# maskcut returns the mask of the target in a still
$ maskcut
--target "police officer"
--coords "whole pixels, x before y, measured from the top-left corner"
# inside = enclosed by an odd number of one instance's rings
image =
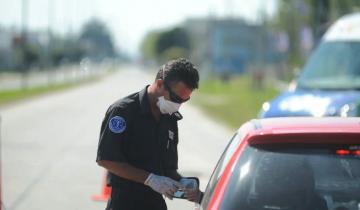
[[[166,204],[162,195],[172,199],[175,192],[183,187],[179,182],[182,177],[177,171],[178,165],[178,155],[177,151],[178,137],[178,128],[177,121],[183,118],[178,111],[182,103],[188,101],[193,91],[198,88],[199,75],[195,66],[189,60],[181,58],[167,62],[158,72],[154,82],[140,91],[130,95],[113,103],[108,109],[102,123],[97,155],[97,163],[109,171],[112,192],[106,210],[167,210]],[[196,200],[197,193],[189,193],[188,200],[192,201]]]

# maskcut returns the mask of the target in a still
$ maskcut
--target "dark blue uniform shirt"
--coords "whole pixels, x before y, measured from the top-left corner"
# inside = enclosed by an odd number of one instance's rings
[[[127,162],[133,166],[158,175],[167,175],[167,171],[173,171],[178,169],[178,156],[177,152],[178,136],[178,128],[177,121],[182,118],[179,112],[172,115],[162,115],[159,121],[156,120],[151,112],[149,100],[147,92],[147,86],[142,90],[117,101],[109,107],[102,123],[97,155],[97,160],[106,160],[120,162]],[[122,178],[110,173],[110,185],[124,189],[133,187],[148,188],[147,186]]]

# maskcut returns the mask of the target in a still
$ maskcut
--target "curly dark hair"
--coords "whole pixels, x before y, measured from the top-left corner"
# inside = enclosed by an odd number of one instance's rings
[[[156,79],[163,79],[165,83],[171,85],[177,82],[182,82],[189,88],[193,90],[198,88],[199,78],[199,76],[197,68],[188,60],[184,58],[178,58],[180,59],[171,60],[169,61],[161,67],[156,76]]]

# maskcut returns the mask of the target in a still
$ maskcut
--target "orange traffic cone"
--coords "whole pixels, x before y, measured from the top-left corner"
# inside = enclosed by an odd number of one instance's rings
[[[107,172],[103,180],[102,190],[101,194],[97,194],[92,196],[92,200],[99,201],[108,201],[109,197],[110,199],[111,193],[111,188],[108,184],[107,182],[108,174]]]

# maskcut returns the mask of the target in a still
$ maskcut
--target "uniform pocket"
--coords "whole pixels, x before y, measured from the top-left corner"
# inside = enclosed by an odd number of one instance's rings
[[[168,139],[166,147],[164,151],[163,152],[163,156],[162,161],[164,170],[165,169],[177,169],[178,163],[178,158],[177,145],[178,143],[176,139],[170,140],[172,139]]]

